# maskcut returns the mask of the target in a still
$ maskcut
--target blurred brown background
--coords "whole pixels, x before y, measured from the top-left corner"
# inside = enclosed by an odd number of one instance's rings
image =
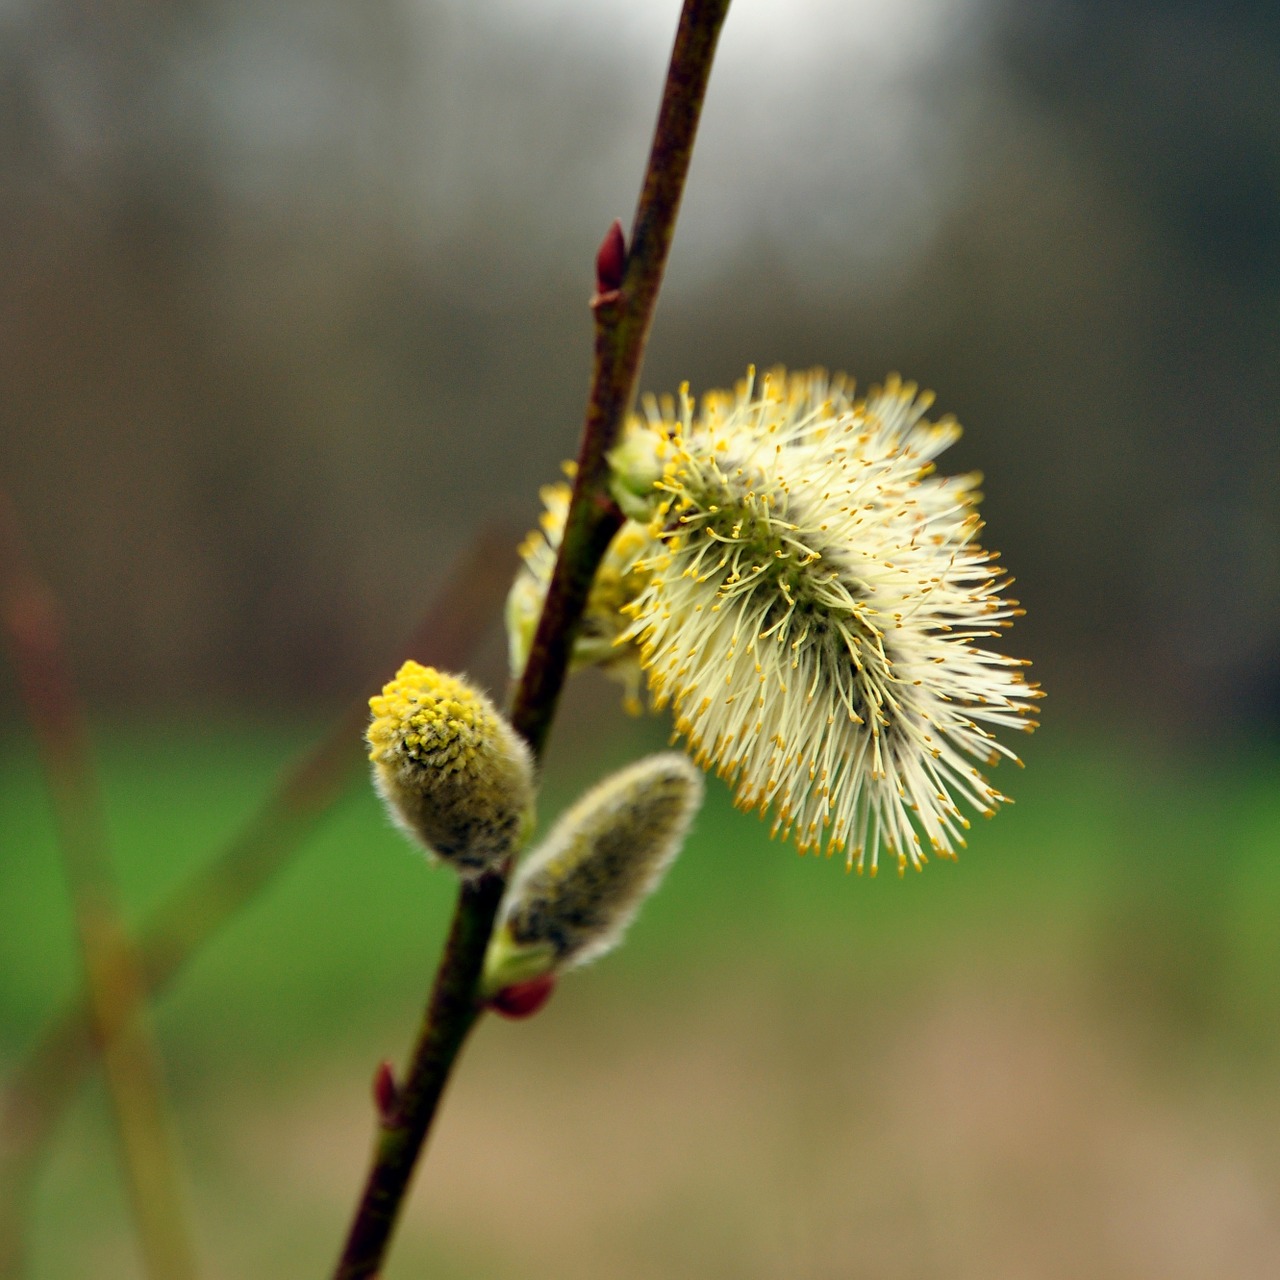
[[[827,364],[871,383],[893,369],[930,387],[968,429],[943,466],[986,472],[987,544],[1002,549],[1030,613],[1010,637],[1050,692],[1024,771],[995,777],[1016,799],[955,864],[869,883],[780,847],[715,784],[685,852],[617,955],[570,982],[531,1024],[484,1024],[467,1052],[387,1275],[455,1280],[776,1280],[1261,1280],[1280,1256],[1280,654],[1280,7],[1262,2],[733,0],[642,385],[657,391],[730,385],[749,363]],[[113,850],[131,920],[228,841],[330,710],[392,669],[435,584],[478,528],[499,521],[513,549],[579,432],[589,367],[592,255],[611,218],[631,216],[679,5],[676,0],[99,0],[0,0],[0,472],[67,614],[71,651],[92,712]],[[156,1012],[205,1280],[321,1276],[332,1263],[368,1150],[372,1066],[406,1052],[452,902],[452,881],[409,852],[360,786],[276,881],[185,972]],[[80,979],[46,795],[8,663],[0,663],[0,1076]],[[91,1087],[52,1143],[31,1216],[32,1280],[133,1279],[140,1271],[104,1094]],[[545,773],[544,822],[602,772],[666,741],[661,720],[624,718],[617,689],[587,675],[572,682]],[[498,628],[472,668],[501,689]]]
[[[0,468],[65,604],[91,696],[100,706],[200,701],[290,705],[359,683],[418,612],[425,587],[483,518],[532,522],[536,487],[574,447],[588,371],[590,259],[611,216],[630,217],[677,5],[549,0],[107,4],[13,0],[0,15]],[[1003,550],[1031,610],[1017,646],[1037,659],[1057,715],[1076,705],[1214,731],[1280,720],[1280,434],[1275,430],[1280,371],[1280,25],[1274,5],[922,0],[891,6],[738,0],[727,27],[643,386],[729,385],[749,363],[828,364],[871,382],[894,368],[932,388],[968,428],[949,465],[987,471],[989,541]]]

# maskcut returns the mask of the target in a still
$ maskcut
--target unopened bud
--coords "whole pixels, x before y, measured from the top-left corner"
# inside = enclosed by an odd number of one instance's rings
[[[399,1100],[399,1091],[390,1061],[383,1060],[376,1069],[373,1084],[373,1096],[379,1116],[383,1122],[389,1122],[393,1116]]]
[[[619,220],[615,219],[606,233],[596,256],[597,295],[607,295],[617,291],[621,286],[624,276],[626,264],[626,244],[622,226]]]
[[[549,972],[525,981],[511,984],[497,991],[488,1001],[488,1006],[501,1015],[510,1019],[522,1019],[533,1015],[546,1004],[554,990],[556,983],[556,974]]]
[[[482,989],[490,995],[508,987],[590,961],[616,946],[644,900],[657,886],[680,847],[703,794],[702,774],[684,755],[665,752],[635,763],[592,789],[561,818],[542,846],[520,867],[512,881],[486,960]]]
[[[527,745],[485,695],[462,679],[409,661],[370,703],[374,717],[366,733],[375,783],[395,823],[466,878],[496,866],[519,849],[532,826],[534,799],[532,760]]]

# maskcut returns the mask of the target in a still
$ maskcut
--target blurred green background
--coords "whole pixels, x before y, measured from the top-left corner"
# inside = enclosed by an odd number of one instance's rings
[[[943,464],[986,472],[987,543],[1002,550],[1030,614],[1010,638],[1050,692],[1025,772],[999,771],[1018,804],[976,831],[960,863],[872,882],[793,855],[714,787],[687,851],[619,954],[574,980],[529,1024],[484,1024],[452,1090],[387,1277],[1261,1277],[1280,1256],[1280,600],[1280,98],[1275,91],[1280,24],[1271,5],[1114,2],[734,0],[642,386],[728,386],[749,363],[827,364],[872,382],[894,368],[932,388],[968,431]],[[679,4],[572,0],[102,4],[17,0],[0,10],[0,474],[60,603],[94,727],[122,889],[136,917],[237,830],[285,765],[351,697],[390,672],[434,585],[482,525],[532,525],[538,485],[574,450],[589,366],[591,257],[607,223],[632,209]],[[331,1265],[367,1155],[373,1065],[407,1049],[451,902],[451,884],[403,846],[360,786],[264,895],[199,957],[157,1011],[205,1277],[318,1276]],[[9,667],[0,670],[0,1068],[12,1067],[78,973],[66,895],[35,755]],[[60,1129],[41,1178],[32,1229],[32,1280],[140,1275],[99,1083]],[[616,688],[586,676],[571,687],[545,773],[544,818],[605,769],[666,741],[663,724],[624,717]],[[505,681],[497,621],[471,668],[498,693]]]

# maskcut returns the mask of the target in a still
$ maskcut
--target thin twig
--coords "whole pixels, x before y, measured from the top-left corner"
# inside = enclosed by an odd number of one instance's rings
[[[621,285],[592,299],[595,322],[594,368],[573,492],[559,554],[526,668],[512,706],[512,722],[540,754],[557,706],[574,637],[596,569],[622,517],[608,495],[608,453],[616,444],[624,416],[633,402],[688,171],[712,61],[730,0],[686,0],[676,37]]]
[[[571,649],[595,572],[622,518],[607,491],[607,455],[618,439],[624,415],[631,406],[671,242],[715,49],[730,0],[686,0],[681,16],[625,268],[619,289],[600,289],[592,303],[595,316],[594,369],[574,487],[559,552],[530,655],[513,700],[512,721],[540,757],[566,676]],[[422,1026],[395,1108],[382,1116],[372,1163],[335,1275],[335,1280],[365,1280],[379,1272],[409,1184],[458,1053],[479,1015],[475,991],[506,880],[506,870],[461,884],[454,917]]]
[[[189,1237],[160,1062],[141,995],[145,985],[140,957],[122,922],[85,718],[63,645],[56,603],[32,566],[19,531],[16,514],[7,495],[0,493],[0,608],[26,710],[40,750],[73,907],[93,1029],[104,1050],[105,1073],[145,1268],[157,1280],[188,1280],[197,1273]]]
[[[149,917],[139,932],[138,947],[147,997],[154,998],[230,919],[246,906],[287,863],[364,769],[359,736],[369,714],[366,698],[355,701],[320,740],[284,772],[276,788],[233,841],[206,866],[192,873]],[[27,1204],[40,1157],[58,1121],[90,1073],[99,1047],[87,1002],[81,998],[54,1016],[9,1082],[0,1111],[0,1277],[17,1276]],[[510,577],[511,537],[491,530],[483,533],[458,561],[405,646],[406,651],[435,666],[458,669],[466,664],[492,620]]]

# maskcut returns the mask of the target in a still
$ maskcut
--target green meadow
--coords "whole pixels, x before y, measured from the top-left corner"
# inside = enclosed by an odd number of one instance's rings
[[[462,1059],[387,1277],[570,1277],[1261,1276],[1280,1254],[1280,1101],[1280,757],[1263,745],[1220,746],[1199,756],[1115,729],[1051,726],[1026,742],[1026,771],[1001,766],[996,781],[1017,803],[974,828],[960,862],[858,878],[836,861],[798,857],[714,783],[686,850],[618,953],[565,980],[544,1012],[525,1023],[483,1022]],[[369,1148],[373,1067],[407,1051],[452,903],[452,880],[409,850],[359,783],[345,796],[281,875],[191,963],[155,1009],[204,1276],[321,1277],[331,1265]],[[134,920],[232,835],[316,726],[192,721],[96,727],[101,776],[122,893]],[[0,1060],[9,1068],[78,979],[71,919],[38,765],[21,731],[11,729],[0,749]],[[140,1275],[104,1097],[96,1078],[59,1130],[41,1174],[30,1236],[31,1280]],[[602,735],[565,721],[546,769],[543,820],[609,767],[664,744],[660,725],[637,720]]]

